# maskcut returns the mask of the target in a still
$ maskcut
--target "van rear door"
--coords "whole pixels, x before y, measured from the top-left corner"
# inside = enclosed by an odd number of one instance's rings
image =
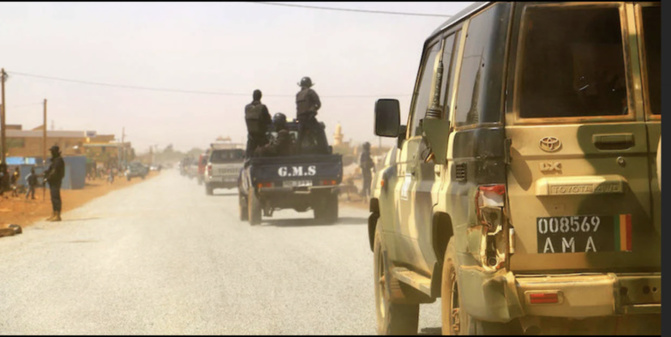
[[[516,30],[509,74],[508,92],[512,92],[506,115],[506,135],[512,142],[507,185],[509,219],[514,228],[513,253],[510,257],[510,269],[518,272],[639,271],[660,269],[660,231],[654,226],[650,184],[651,176],[650,147],[643,105],[639,56],[636,26],[632,23],[634,7],[623,3],[574,3],[568,4],[526,3],[516,7]]]

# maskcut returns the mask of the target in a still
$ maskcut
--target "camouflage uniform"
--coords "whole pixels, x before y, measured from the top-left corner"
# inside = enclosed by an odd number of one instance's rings
[[[301,91],[298,92],[296,96],[297,114],[297,119],[299,123],[298,138],[298,142],[299,146],[302,146],[302,142],[305,131],[309,130],[316,139],[319,153],[326,153],[328,144],[326,138],[326,136],[323,129],[316,119],[317,111],[321,106],[321,103],[319,97],[315,91],[308,86],[302,86]]]

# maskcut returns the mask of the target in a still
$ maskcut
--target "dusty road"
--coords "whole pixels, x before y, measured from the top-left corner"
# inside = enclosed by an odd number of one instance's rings
[[[40,222],[25,229],[24,234],[1,239],[0,244],[0,334],[375,334],[375,323],[372,277],[372,256],[366,238],[366,210],[341,207],[340,221],[333,225],[314,225],[311,212],[280,211],[259,226],[252,227],[238,220],[237,190],[215,190],[215,196],[206,196],[203,187],[171,170],[153,179],[108,194],[64,215],[61,223]],[[421,305],[420,332],[434,334],[440,331],[440,304]]]

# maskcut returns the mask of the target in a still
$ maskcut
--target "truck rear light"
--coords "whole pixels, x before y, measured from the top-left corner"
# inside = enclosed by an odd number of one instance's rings
[[[334,180],[323,180],[322,183],[322,185],[335,185],[338,183]]]
[[[509,243],[511,231],[504,231],[505,219],[504,213],[506,189],[504,184],[495,184],[493,185],[479,185],[476,193],[475,200],[476,218],[477,224],[482,226],[482,233],[483,237],[480,254],[481,258],[481,262],[483,266],[497,270],[503,267],[506,259],[506,251]]]
[[[530,293],[529,296],[529,303],[532,304],[550,304],[559,303],[559,296],[557,292],[546,292],[544,293]]]
[[[206,169],[208,177],[209,176],[213,175],[212,174],[212,166],[211,164],[207,164]]]
[[[269,182],[265,182],[267,183],[258,183],[258,188],[268,188],[273,187],[273,183]]]
[[[478,221],[483,225],[490,227],[490,229],[495,230],[501,225],[505,198],[505,185],[501,184],[495,185],[483,185],[479,186],[476,195],[476,209]]]

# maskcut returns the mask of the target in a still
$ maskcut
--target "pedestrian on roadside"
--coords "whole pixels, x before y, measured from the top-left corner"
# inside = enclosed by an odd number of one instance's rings
[[[21,176],[19,169],[19,167],[15,167],[15,169],[11,177],[11,184],[12,194],[10,194],[14,197],[18,197],[18,186],[19,180]]]
[[[108,171],[108,178],[107,180],[108,184],[113,184],[114,180],[114,174],[112,168],[109,168]]]
[[[363,180],[362,195],[364,202],[367,202],[370,195],[371,190],[372,172],[375,172],[375,167],[374,163],[370,154],[370,148],[371,146],[369,142],[365,142],[362,147],[363,149],[361,153],[359,161],[359,165],[361,169]]]
[[[25,197],[27,200],[30,194],[31,198],[31,199],[35,199],[35,188],[38,182],[36,173],[35,172],[34,167],[33,169],[32,167],[30,172],[26,177],[26,181],[28,185],[28,189],[26,193]]]
[[[51,198],[53,213],[51,217],[47,218],[47,221],[61,221],[61,217],[60,215],[62,207],[62,202],[60,192],[61,185],[64,175],[65,165],[58,146],[56,144],[50,148],[50,151],[52,156],[50,165],[46,171],[44,180],[49,183]]]

